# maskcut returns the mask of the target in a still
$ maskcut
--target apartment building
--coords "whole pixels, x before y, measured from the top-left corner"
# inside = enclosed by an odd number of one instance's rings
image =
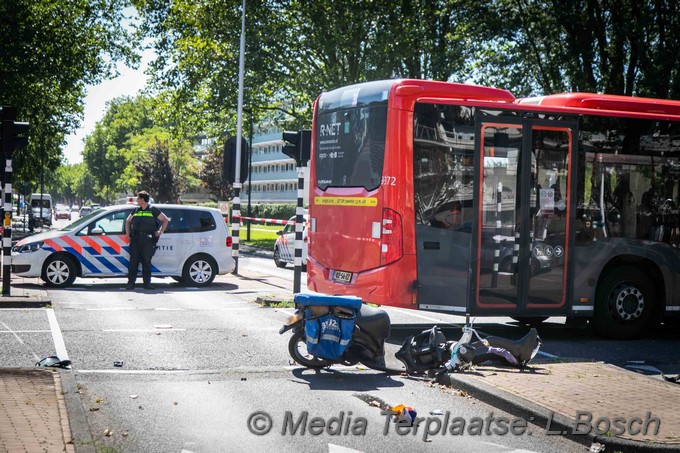
[[[282,131],[275,127],[260,127],[253,137],[251,169],[251,178],[244,183],[241,196],[242,204],[246,199],[250,190],[251,203],[297,203],[297,187],[298,175],[295,161],[282,153],[283,142],[282,137]],[[305,166],[305,180],[304,199],[306,205],[308,196],[308,170]]]

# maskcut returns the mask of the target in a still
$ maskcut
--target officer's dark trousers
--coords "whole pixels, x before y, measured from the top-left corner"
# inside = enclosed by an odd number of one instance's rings
[[[132,236],[129,249],[130,257],[128,275],[128,284],[134,284],[137,277],[138,267],[141,261],[142,267],[142,276],[144,284],[150,284],[151,276],[151,260],[155,250],[155,240],[149,235],[142,235],[138,236]]]

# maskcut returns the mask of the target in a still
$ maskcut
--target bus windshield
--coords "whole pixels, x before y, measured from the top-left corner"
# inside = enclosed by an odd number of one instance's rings
[[[360,88],[352,87],[327,93],[321,96],[320,101],[315,134],[317,147],[315,156],[316,176],[316,186],[325,191],[329,187],[363,187],[367,190],[374,190],[380,186],[383,168],[386,133],[388,93],[391,83],[367,84]]]

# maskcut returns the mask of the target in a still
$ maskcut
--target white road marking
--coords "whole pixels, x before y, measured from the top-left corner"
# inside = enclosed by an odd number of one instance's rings
[[[102,329],[102,332],[157,332],[161,331],[161,330],[165,332],[170,331],[186,331],[186,329],[178,328],[155,328],[153,329]]]
[[[435,318],[414,313],[413,312],[412,310],[406,310],[395,308],[391,308],[391,309],[400,313],[427,320],[435,322],[439,324],[451,325],[455,326],[457,325],[443,320]]]
[[[359,450],[355,450],[350,448],[337,445],[329,443],[328,445],[328,449],[329,453],[363,453],[363,452]]]
[[[53,338],[57,357],[61,360],[67,360],[69,359],[67,351],[65,345],[62,333],[59,327],[55,314],[54,309],[46,309],[48,319],[52,333]]]
[[[32,350],[25,344],[18,334],[18,333],[27,332],[25,331],[13,331],[8,325],[3,322],[3,326],[8,330],[6,332],[13,334],[17,341],[27,348],[29,351],[33,356],[36,361],[40,361],[40,357]]]

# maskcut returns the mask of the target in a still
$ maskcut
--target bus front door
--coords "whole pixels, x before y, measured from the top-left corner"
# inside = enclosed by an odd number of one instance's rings
[[[567,301],[567,256],[569,233],[571,170],[576,124],[572,123],[525,119],[516,123],[479,121],[477,130],[478,176],[475,191],[476,223],[473,235],[475,242],[471,258],[472,280],[469,313],[489,315],[496,312],[500,316],[545,316],[562,313]]]

